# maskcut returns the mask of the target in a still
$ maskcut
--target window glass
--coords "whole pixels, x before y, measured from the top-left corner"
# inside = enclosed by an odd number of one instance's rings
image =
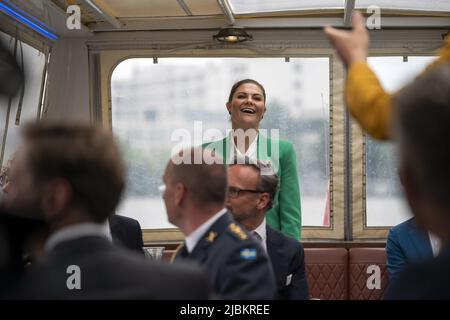
[[[190,135],[192,146],[224,137],[230,127],[229,116],[225,106],[231,87],[236,81],[247,78],[253,78],[264,85],[267,93],[267,112],[261,125],[270,137],[271,129],[278,129],[280,138],[291,140],[297,153],[300,184],[303,226],[322,226],[326,205],[329,171],[329,58],[291,58],[289,63],[283,58],[161,58],[154,64],[153,59],[137,58],[124,61],[113,71],[111,87],[113,131],[120,141],[128,170],[128,187],[117,213],[138,219],[145,230],[174,227],[167,221],[165,209],[158,187],[162,182],[161,177],[172,150],[179,142],[171,136],[183,130]],[[207,129],[217,129],[215,134]]]
[[[265,0],[229,0],[233,12],[237,14],[289,11],[315,10],[334,9],[344,9],[345,4],[345,0]],[[355,8],[366,8],[370,6],[378,6],[383,9],[405,10],[424,11],[450,12],[450,2],[447,0],[386,0],[359,0],[355,2]]]
[[[40,100],[41,88],[46,57],[42,52],[24,43],[18,41],[17,48],[17,55],[19,63],[21,63],[21,48],[23,53],[23,68],[25,76],[25,85],[21,111],[18,113],[20,98],[20,92],[12,99],[7,130],[5,132],[8,109],[8,98],[0,97],[0,134],[3,140],[6,137],[4,149],[3,164],[5,164],[18,147],[20,143],[20,129],[23,124],[37,119]],[[0,33],[0,41],[13,52],[14,48],[15,39],[3,33]]]
[[[450,2],[447,0],[429,0],[425,1],[421,0],[359,0],[355,4],[356,8],[366,8],[370,6],[378,6],[383,9],[411,10],[418,11],[427,11],[450,12]]]
[[[323,0],[319,1],[313,0],[242,0],[230,0],[229,2],[232,8],[232,11],[237,14],[256,13],[267,12],[290,11],[320,9],[342,9],[344,6],[345,0]]]
[[[379,142],[367,136],[366,139],[366,216],[367,226],[371,227],[384,226],[392,226],[402,222],[411,217],[410,211],[403,196],[402,190],[397,171],[397,149],[395,144],[391,142]],[[435,57],[416,57],[369,57],[368,62],[375,72],[381,81],[382,85],[389,91],[394,91],[399,89],[414,79]]]

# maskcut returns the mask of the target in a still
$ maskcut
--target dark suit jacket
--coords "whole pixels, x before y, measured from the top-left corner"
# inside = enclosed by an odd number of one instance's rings
[[[14,297],[29,299],[145,299],[208,299],[207,280],[203,271],[193,266],[173,266],[146,260],[141,256],[113,245],[105,238],[94,236],[88,236],[58,243],[49,254],[44,262],[32,265],[23,279]],[[75,273],[68,273],[67,268],[73,264],[80,268],[80,278],[81,290],[75,289],[69,290],[67,284],[68,278]]]
[[[277,284],[277,293],[276,298],[286,300],[300,300],[309,299],[309,294],[305,272],[304,253],[304,249],[300,242],[279,232],[271,227],[267,226],[267,250],[271,260]]]
[[[121,245],[126,248],[137,252],[144,255],[143,246],[144,248],[142,232],[139,222],[136,220],[128,217],[117,215],[116,214],[109,217],[109,222],[113,243]]]
[[[234,221],[230,213],[228,212],[220,217],[201,238],[191,253],[189,255],[185,247],[177,251],[175,257],[175,261],[186,260],[193,260],[204,266],[208,273],[210,286],[219,297],[219,298],[233,300],[248,299],[256,300],[263,299],[273,299],[276,291],[276,285],[271,264],[268,257],[261,246],[258,243],[244,228]]]
[[[34,218],[22,217],[5,212],[0,208],[0,299],[4,298],[20,279],[25,268],[24,257],[24,246],[28,239],[35,231],[40,229],[45,225],[44,221]]]
[[[385,295],[385,299],[441,299],[450,300],[450,247],[447,247],[434,259],[414,265],[409,266],[402,272],[398,276],[393,283],[389,286]]]
[[[433,255],[428,233],[418,229],[415,223],[415,219],[412,218],[391,229],[388,236],[386,245],[387,263],[387,267],[390,281],[393,282],[400,272],[408,265],[432,259]]]

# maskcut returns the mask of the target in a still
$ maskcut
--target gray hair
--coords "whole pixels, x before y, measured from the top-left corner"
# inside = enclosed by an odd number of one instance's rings
[[[250,166],[259,172],[259,179],[257,185],[257,190],[268,193],[270,199],[266,209],[268,210],[272,208],[274,204],[275,200],[275,196],[278,190],[279,184],[279,177],[275,172],[270,162],[261,160],[254,159],[247,156],[243,157],[235,157],[229,165],[229,167],[236,165]]]

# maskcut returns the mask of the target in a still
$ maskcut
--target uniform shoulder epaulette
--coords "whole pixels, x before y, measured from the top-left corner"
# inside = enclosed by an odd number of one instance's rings
[[[217,238],[218,234],[216,232],[212,231],[210,231],[206,237],[207,238],[205,238],[207,242],[212,243],[213,243],[216,238]]]
[[[245,232],[241,227],[234,223],[231,223],[228,227],[232,234],[236,235],[239,239],[244,240],[245,240],[249,237],[248,236]]]

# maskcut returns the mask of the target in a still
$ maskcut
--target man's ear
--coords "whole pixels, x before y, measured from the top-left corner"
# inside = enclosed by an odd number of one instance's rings
[[[256,207],[258,210],[262,210],[266,208],[270,201],[270,197],[268,193],[262,193],[258,199],[256,205]]]
[[[181,183],[177,183],[175,186],[174,195],[175,206],[180,206],[183,202],[185,198],[186,194],[186,190],[185,186]]]
[[[229,102],[226,103],[226,107],[227,109],[229,114],[231,115],[231,103]]]
[[[51,220],[54,217],[58,215],[63,211],[68,208],[70,202],[72,197],[72,190],[69,184],[64,180],[59,179],[48,182],[46,184],[43,188],[42,195],[42,207],[46,217]]]

